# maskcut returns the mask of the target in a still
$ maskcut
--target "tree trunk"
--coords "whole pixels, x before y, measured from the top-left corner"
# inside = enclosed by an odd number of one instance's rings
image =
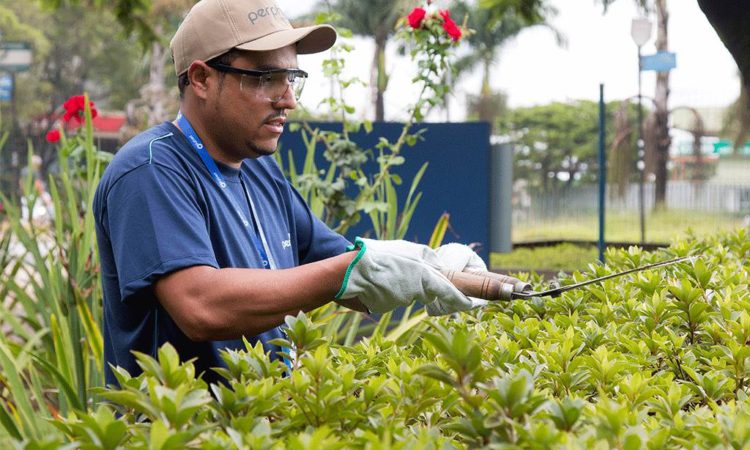
[[[387,40],[387,33],[378,33],[375,37],[375,50],[371,75],[371,83],[373,95],[373,101],[375,109],[375,121],[379,122],[384,121],[385,116],[384,105],[384,92],[387,86],[388,78],[385,65],[385,51]]]
[[[607,174],[609,183],[615,185],[617,189],[611,189],[610,199],[624,199],[631,180],[631,175],[633,167],[633,148],[632,144],[634,131],[629,115],[629,100],[624,100],[617,109],[614,114],[614,131],[615,135],[609,153]]]
[[[550,179],[549,175],[550,169],[550,162],[544,157],[541,162],[540,173],[541,171],[542,187],[542,191],[546,194],[550,192]]]
[[[569,177],[565,184],[565,189],[567,190],[571,189],[573,185],[575,182],[575,175],[579,172],[580,168],[580,163],[578,162],[574,162],[576,163],[572,163],[572,167],[567,170],[568,175]]]
[[[658,72],[657,77],[655,99],[656,131],[657,136],[656,146],[655,189],[654,208],[659,209],[664,208],[666,204],[666,190],[668,179],[667,167],[669,160],[669,151],[671,143],[668,125],[669,113],[668,109],[669,85],[669,72]],[[657,51],[668,51],[668,21],[667,0],[656,0],[657,20],[657,36],[656,45]]]
[[[492,100],[492,91],[490,83],[490,76],[492,61],[488,58],[483,59],[483,74],[481,90],[479,96],[479,120],[489,122],[492,130],[494,123],[494,118],[493,109],[491,104]]]
[[[149,78],[148,83],[144,88],[143,97],[149,107],[147,122],[147,126],[151,127],[164,121],[168,120],[166,103],[167,99],[167,89],[165,85],[165,69],[168,52],[161,42],[157,41],[152,44],[149,62]],[[155,30],[158,36],[162,34],[162,25],[156,25]]]
[[[741,74],[740,76],[742,80],[741,86],[740,95],[734,107],[735,132],[733,138],[733,154],[739,155],[750,137],[750,97],[748,94],[748,84],[744,79],[745,77]]]
[[[698,184],[705,182],[708,177],[707,168],[702,155],[702,142],[701,142],[705,132],[704,122],[699,112],[694,108],[690,108],[694,115],[694,122],[691,132],[693,136],[693,144],[692,146],[694,159],[695,157],[693,170],[691,176],[691,181]]]

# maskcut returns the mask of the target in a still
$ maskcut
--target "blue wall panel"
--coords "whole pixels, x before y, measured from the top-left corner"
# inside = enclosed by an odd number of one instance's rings
[[[412,180],[424,162],[430,163],[417,189],[423,193],[411,222],[406,239],[422,243],[427,242],[438,219],[443,212],[450,213],[450,227],[444,242],[479,243],[481,256],[487,261],[490,242],[489,224],[490,220],[490,160],[489,127],[487,123],[428,123],[415,125],[412,130],[426,129],[422,139],[413,147],[406,147],[401,151],[407,162],[393,171],[403,178],[403,184],[397,187],[400,202],[406,198]],[[362,132],[351,136],[364,149],[374,148],[381,136],[387,137],[391,142],[396,140],[402,129],[402,123],[375,123],[370,134]],[[300,132],[287,132],[281,137],[280,149],[285,160],[288,150],[292,149],[297,167],[301,167],[305,156],[305,149]],[[368,217],[364,217],[360,224],[346,234],[350,239],[371,230],[371,225]],[[332,123],[309,123],[314,128],[341,130],[340,125]],[[320,148],[318,162],[320,167],[328,167]],[[372,163],[370,173],[377,169]]]

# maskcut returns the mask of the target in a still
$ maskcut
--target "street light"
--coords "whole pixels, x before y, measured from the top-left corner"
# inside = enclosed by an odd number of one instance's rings
[[[645,218],[644,205],[645,151],[643,125],[642,98],[641,87],[642,89],[641,75],[642,71],[641,54],[641,49],[644,44],[648,42],[651,36],[652,26],[651,22],[646,16],[632,19],[631,28],[631,36],[637,47],[638,63],[638,136],[637,145],[638,151],[637,158],[637,167],[640,173],[639,180],[639,209],[640,219],[641,245],[645,244]]]

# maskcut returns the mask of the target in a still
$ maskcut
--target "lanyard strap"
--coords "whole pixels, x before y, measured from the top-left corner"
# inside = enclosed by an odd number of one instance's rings
[[[231,203],[240,221],[248,232],[254,245],[260,256],[264,268],[273,269],[276,265],[271,255],[266,238],[259,220],[257,219],[257,215],[255,207],[246,185],[242,180],[242,174],[240,171],[240,179],[245,195],[250,207],[250,211],[253,220],[253,224],[247,219],[231,193],[226,191],[227,185],[215,162],[206,149],[202,141],[186,118],[179,112],[177,116],[177,120],[179,127],[201,159],[212,178]],[[254,223],[255,228],[252,228]]]

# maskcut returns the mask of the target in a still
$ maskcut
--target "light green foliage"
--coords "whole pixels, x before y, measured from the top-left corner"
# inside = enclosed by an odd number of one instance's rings
[[[77,448],[333,448],[654,448],[742,448],[750,444],[749,350],[746,344],[750,333],[750,295],[748,291],[750,247],[745,229],[708,238],[677,242],[669,249],[651,253],[635,248],[607,252],[608,266],[593,264],[584,272],[575,272],[564,284],[686,254],[699,255],[697,260],[629,276],[605,284],[567,292],[561,298],[496,303],[479,310],[450,317],[425,319],[430,328],[402,331],[395,337],[380,332],[349,346],[338,345],[323,332],[325,324],[312,322],[303,314],[286,319],[289,329],[284,346],[294,342],[299,353],[291,373],[282,362],[270,361],[260,344],[224,353],[226,384],[206,386],[189,361],[181,363],[170,345],[160,349],[158,359],[137,355],[144,373],[134,378],[118,369],[121,390],[100,390],[109,403],[91,406],[88,413],[76,410],[54,420],[55,431],[27,437],[30,446],[71,445]]]

